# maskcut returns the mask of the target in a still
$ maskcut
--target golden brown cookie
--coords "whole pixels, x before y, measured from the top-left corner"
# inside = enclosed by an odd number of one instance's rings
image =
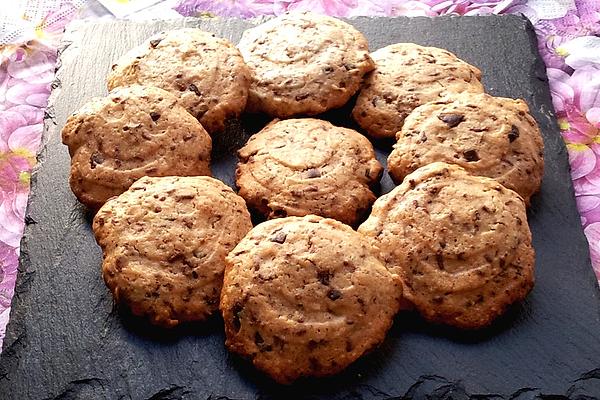
[[[162,89],[134,85],[113,90],[107,97],[93,99],[69,117],[62,131],[62,141],[68,146],[71,157],[70,185],[77,198],[88,207],[96,210],[110,198],[124,192],[133,182],[144,176],[191,175],[210,175],[211,138],[198,121],[177,103],[177,98]]]
[[[489,324],[511,304],[524,299],[534,285],[534,256],[524,203],[520,196],[492,179],[470,175],[459,166],[437,162],[423,167],[408,175],[402,184],[375,202],[371,216],[359,227],[358,232],[370,238],[381,254],[390,271],[400,275],[404,284],[404,295],[427,320],[467,329],[481,328]]]
[[[289,383],[303,376],[325,376],[339,372],[382,341],[398,309],[401,295],[401,284],[398,277],[387,270],[364,238],[349,227],[337,221],[312,215],[303,217],[291,217],[264,222],[252,229],[226,258],[227,263],[220,305],[225,324],[226,342],[228,349],[250,359],[254,365],[280,383]]]
[[[415,108],[427,102],[438,100],[446,95],[465,92],[482,93],[484,89],[480,81],[481,73],[479,69],[459,59],[449,51],[433,47],[425,47],[411,43],[397,43],[380,49],[370,54],[376,64],[376,69],[367,76],[352,113],[357,123],[373,137],[394,137],[395,133],[401,129],[404,119]]]
[[[368,139],[352,129],[337,127],[326,121],[308,118],[274,121],[257,134],[251,137],[247,143],[238,153],[240,161],[236,173],[236,180],[240,194],[251,207],[269,218],[314,214],[336,219],[349,224],[354,224],[367,212],[376,197],[369,187],[379,181],[383,170]]]
[[[292,13],[278,17],[256,27],[245,31],[238,46],[251,72],[251,84],[248,101],[248,110],[255,112],[261,111],[276,117],[287,117],[301,114],[314,115],[344,105],[358,90],[364,74],[373,69],[374,65],[369,55],[368,44],[363,35],[351,25],[331,17],[307,13]]]
[[[214,34],[193,28],[184,28],[157,34],[124,55],[113,65],[108,76],[108,86],[109,90],[119,86],[128,86],[132,84],[139,84],[155,86],[165,89],[178,97],[181,104],[200,121],[206,130],[212,134],[222,130],[227,119],[238,116],[245,109],[250,81],[249,72],[240,53],[231,42],[223,38],[217,38]]]
[[[537,124],[524,101],[495,97],[485,94],[477,94],[465,93],[446,100],[428,103],[415,109],[406,119],[403,128],[397,135],[397,142],[388,159],[388,171],[396,183],[401,182],[405,176],[420,167],[436,161],[458,164],[472,174],[494,178],[507,188],[514,190],[522,196],[528,205],[532,195],[540,189],[543,173],[543,141]]]
[[[225,257],[252,227],[249,214],[243,200],[228,187],[218,180],[208,177],[144,177],[136,182],[123,194],[108,201],[95,216],[93,226],[95,236],[104,253],[102,269],[104,279],[114,296],[116,302],[126,304],[135,315],[147,317],[154,324],[171,327],[185,321],[201,321],[217,310],[225,265]]]

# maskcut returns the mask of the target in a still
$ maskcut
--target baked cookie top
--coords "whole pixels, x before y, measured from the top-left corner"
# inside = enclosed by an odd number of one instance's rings
[[[240,53],[232,43],[226,39],[217,37],[214,34],[193,28],[184,28],[156,34],[139,46],[132,49],[120,58],[112,67],[107,79],[109,90],[119,86],[128,86],[132,84],[141,84],[163,88],[178,97],[181,104],[200,121],[206,130],[212,134],[222,130],[226,119],[237,116],[245,109],[249,84],[249,72]]]
[[[236,180],[240,194],[250,206],[269,218],[315,214],[336,219],[349,224],[355,224],[370,207],[376,197],[369,187],[379,181],[383,170],[368,139],[355,131],[335,126],[326,121],[307,118],[274,121],[252,137],[238,153],[240,161],[236,173]]]
[[[470,175],[459,166],[436,162],[421,168],[406,177],[402,184],[375,202],[371,216],[359,227],[358,232],[370,238],[381,254],[390,271],[400,275],[404,284],[404,295],[427,320],[467,329],[484,327],[489,324],[511,304],[524,298],[534,285],[534,256],[524,203],[520,196],[492,179]]]
[[[366,240],[348,226],[334,220],[315,216],[304,216],[272,220],[256,225],[228,256],[220,307],[225,321],[226,346],[233,351],[251,359],[254,365],[280,383],[290,383],[301,376],[321,376],[330,375],[340,371],[382,341],[398,309],[401,295],[401,284],[397,276],[387,270]]]
[[[375,70],[366,76],[364,84],[352,113],[357,123],[373,137],[392,137],[401,129],[404,119],[415,108],[427,102],[438,100],[446,95],[465,92],[483,93],[484,89],[480,82],[481,74],[479,69],[461,60],[449,51],[433,47],[426,47],[411,43],[397,43],[380,49],[370,54],[376,64]]]
[[[248,102],[248,111],[261,111],[276,117],[287,117],[300,114],[314,115],[344,105],[359,88],[364,74],[374,68],[373,62],[369,56],[368,43],[362,34],[352,26],[335,18],[308,13],[292,13],[278,17],[256,27],[245,31],[238,46],[251,72],[251,84]]]
[[[217,310],[225,265],[224,258],[252,227],[249,214],[243,200],[221,181],[208,177],[144,177],[136,182],[123,194],[108,201],[95,216],[93,226],[95,236],[104,253],[102,269],[104,279],[117,301],[126,304],[134,314],[147,317],[154,324],[171,327],[185,321],[201,321]]]
[[[472,174],[494,178],[507,188],[514,190],[522,196],[528,205],[532,195],[540,189],[543,173],[543,142],[538,125],[529,112],[529,108],[524,101],[495,97],[485,94],[477,94],[465,93],[446,100],[428,103],[415,109],[405,120],[402,130],[397,133],[397,142],[388,159],[388,170],[394,181],[399,182],[408,174],[420,167],[435,161],[441,161],[459,165]]]
[[[178,98],[161,89],[135,85],[130,87],[114,89],[107,97],[93,99],[69,117],[62,131],[62,141],[68,146],[71,157],[70,185],[77,198],[88,207],[96,210],[111,197],[121,194],[134,182],[143,176],[188,175],[210,175],[211,138],[198,121],[176,102]]]

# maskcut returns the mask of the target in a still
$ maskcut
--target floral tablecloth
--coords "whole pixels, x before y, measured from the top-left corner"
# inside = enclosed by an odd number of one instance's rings
[[[40,145],[44,114],[54,74],[58,46],[64,27],[70,20],[85,18],[111,18],[115,15],[126,18],[163,18],[177,16],[227,16],[249,18],[264,15],[275,15],[294,10],[309,10],[339,17],[364,16],[434,16],[448,14],[472,15],[522,13],[533,22],[538,38],[540,51],[546,64],[554,105],[560,128],[568,149],[576,198],[585,234],[589,242],[592,262],[596,274],[600,279],[600,0],[484,0],[480,1],[450,0],[165,0],[19,0],[0,10],[0,346],[9,316],[18,267],[19,244],[25,223],[25,214],[31,174]]]

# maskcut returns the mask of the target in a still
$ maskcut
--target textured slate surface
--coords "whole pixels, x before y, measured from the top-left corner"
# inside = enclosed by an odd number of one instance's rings
[[[444,47],[482,68],[486,90],[495,95],[526,98],[542,128],[545,140],[546,170],[541,194],[535,198],[529,214],[537,256],[537,284],[529,298],[490,328],[479,333],[462,333],[425,324],[412,314],[400,315],[382,347],[333,378],[303,381],[291,387],[278,386],[254,370],[248,363],[227,353],[223,346],[222,322],[217,316],[207,323],[188,326],[168,332],[155,329],[116,309],[100,275],[101,253],[92,236],[89,217],[70,192],[67,182],[69,162],[67,148],[60,143],[59,132],[68,115],[92,97],[105,94],[104,78],[111,64],[120,54],[156,31],[182,26],[199,26],[236,41],[249,23],[240,21],[203,21],[191,19],[167,22],[116,22],[71,26],[61,60],[46,126],[47,143],[40,156],[40,166],[35,174],[14,305],[0,364],[0,399],[300,399],[475,398],[479,399],[592,398],[600,394],[600,308],[599,293],[572,194],[566,151],[551,111],[551,104],[543,66],[535,49],[535,37],[527,20],[515,16],[470,18],[358,19],[351,21],[369,37],[372,50],[401,40]],[[247,136],[235,123],[217,144],[215,175],[232,184],[233,151]],[[351,126],[346,109],[327,115],[335,122]],[[249,116],[244,123],[256,129],[264,120]],[[379,155],[383,161],[390,143],[378,143]],[[392,185],[386,173],[381,189],[388,191]]]

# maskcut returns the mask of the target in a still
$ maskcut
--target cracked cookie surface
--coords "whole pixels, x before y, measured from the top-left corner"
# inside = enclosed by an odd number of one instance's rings
[[[109,90],[119,86],[127,86],[133,84],[140,84],[159,87],[168,91],[178,97],[181,105],[200,121],[206,130],[212,134],[224,130],[224,124],[227,119],[239,116],[245,107],[250,83],[249,71],[236,47],[227,39],[215,37],[214,34],[193,28],[184,28],[156,34],[139,46],[132,49],[120,58],[112,67],[107,79]]]
[[[133,182],[144,176],[188,175],[210,175],[211,138],[198,121],[176,102],[178,98],[159,88],[134,85],[111,91],[107,97],[93,99],[69,117],[62,131],[62,142],[68,146],[71,157],[70,185],[77,198],[88,207],[96,210],[110,198],[124,192]]]
[[[382,341],[398,309],[401,295],[401,285],[398,276],[390,273],[364,238],[348,226],[334,220],[311,215],[303,217],[290,217],[268,221],[254,227],[228,256],[220,307],[223,314],[228,349],[250,359],[254,365],[280,383],[289,383],[303,376],[325,376],[339,372]]]
[[[388,268],[403,279],[404,296],[428,320],[467,329],[481,328],[487,325],[504,312],[509,305],[525,298],[534,285],[534,256],[524,203],[520,196],[492,179],[471,175],[459,166],[437,162],[421,168],[406,177],[402,184],[376,201],[370,216],[359,228],[358,232],[368,237],[379,250]]]
[[[543,154],[543,142],[539,128],[526,103],[522,100],[495,97],[485,94],[462,94],[447,100],[428,103],[415,109],[406,119],[402,130],[397,133],[397,141],[388,159],[388,170],[395,182],[399,183],[410,173],[420,167],[436,161],[457,164],[473,174],[494,178],[507,188],[514,190],[522,196],[528,205],[532,195],[540,189],[544,169]]]
[[[252,227],[249,214],[243,200],[221,181],[208,177],[144,177],[136,182],[123,194],[108,201],[95,216],[93,224],[94,234],[104,253],[102,268],[104,280],[118,302],[126,304],[134,314],[148,318],[154,324],[170,327],[186,321],[202,321],[217,310],[225,265],[225,257]]]
[[[369,55],[368,44],[364,36],[352,26],[335,18],[308,13],[291,13],[271,20],[254,28],[245,31],[238,46],[251,72],[252,81],[249,92],[248,110],[254,112],[264,112],[272,116],[284,118],[299,114],[314,115],[344,105],[358,90],[364,74],[373,69],[374,65]]]
[[[426,47],[411,43],[397,43],[380,49],[370,54],[376,65],[375,70],[368,74],[356,102],[352,114],[357,123],[373,137],[393,137],[401,128],[404,120],[413,109],[427,102],[438,100],[445,96],[465,92],[482,93],[484,89],[480,82],[481,74],[479,69],[461,60],[449,51],[433,47]]]
[[[240,161],[236,173],[236,181],[240,194],[252,208],[269,218],[314,214],[336,219],[352,225],[361,219],[376,198],[370,187],[378,182],[383,170],[368,139],[357,132],[347,128],[337,127],[326,121],[309,118],[274,121],[252,137],[238,153]]]

